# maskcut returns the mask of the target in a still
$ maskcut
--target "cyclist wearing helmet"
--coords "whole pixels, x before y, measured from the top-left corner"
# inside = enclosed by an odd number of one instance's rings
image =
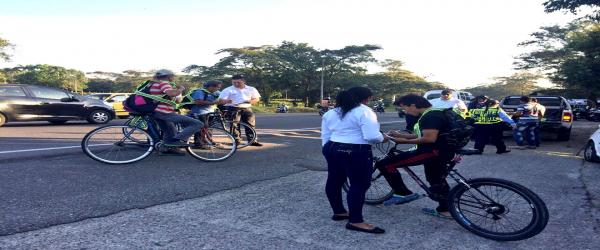
[[[150,95],[161,96],[158,98],[159,103],[152,115],[156,120],[164,134],[164,145],[169,148],[167,151],[161,152],[161,154],[184,155],[184,153],[173,147],[183,146],[187,145],[188,138],[201,128],[204,125],[201,121],[185,116],[177,114],[175,111],[174,99],[181,95],[185,88],[184,86],[176,86],[173,82],[175,76],[173,72],[165,69],[161,69],[156,72],[150,88]],[[175,125],[176,123],[181,124],[184,129],[178,134]]]

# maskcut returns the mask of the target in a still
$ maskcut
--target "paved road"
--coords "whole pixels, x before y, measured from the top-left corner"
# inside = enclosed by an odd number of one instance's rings
[[[496,155],[490,147],[484,155],[468,157],[459,168],[469,177],[500,177],[518,182],[537,192],[548,205],[551,217],[547,229],[535,238],[518,242],[500,243],[477,237],[450,221],[439,221],[419,213],[419,208],[434,204],[425,199],[401,206],[388,207],[368,206],[365,210],[365,218],[389,230],[383,237],[345,231],[343,224],[329,221],[330,212],[323,191],[326,174],[319,150],[319,116],[311,114],[259,115],[260,137],[266,147],[242,149],[232,158],[220,163],[202,163],[190,157],[166,157],[152,156],[138,163],[125,166],[107,166],[89,159],[77,148],[1,154],[7,151],[76,146],[83,134],[95,126],[80,123],[52,126],[46,124],[26,125],[18,124],[0,128],[0,215],[0,245],[0,249],[61,248],[171,248],[296,248],[308,249],[379,248],[390,249],[407,248],[558,249],[568,247],[572,249],[593,249],[599,244],[598,195],[600,188],[596,185],[600,167],[595,164],[584,164],[575,154],[596,124],[585,122],[576,123],[575,133],[571,142],[545,142],[544,146],[534,151],[514,151],[507,155]],[[398,121],[394,114],[386,114],[380,119],[384,122]],[[388,128],[402,126],[396,122],[383,127]]]

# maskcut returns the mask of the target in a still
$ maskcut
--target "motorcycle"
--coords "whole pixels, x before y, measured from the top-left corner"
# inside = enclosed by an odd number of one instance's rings
[[[277,113],[287,113],[288,111],[288,110],[287,106],[283,105],[282,106],[278,106],[276,112]]]
[[[382,105],[376,104],[373,108],[373,109],[375,112],[384,113],[385,111],[384,106]]]

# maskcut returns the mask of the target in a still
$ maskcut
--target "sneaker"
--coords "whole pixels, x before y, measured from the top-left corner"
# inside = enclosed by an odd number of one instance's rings
[[[169,149],[164,151],[160,151],[159,154],[159,155],[170,156],[183,156],[186,154],[180,150],[176,148],[171,148]]]
[[[171,147],[185,147],[190,145],[180,140],[173,140],[171,141],[166,141],[164,144],[164,146]]]
[[[403,204],[422,198],[423,196],[419,194],[415,193],[412,194],[403,196],[401,195],[394,194],[392,197],[382,203],[386,206],[394,205]]]
[[[251,142],[250,146],[262,147],[264,145],[256,141],[252,143]]]

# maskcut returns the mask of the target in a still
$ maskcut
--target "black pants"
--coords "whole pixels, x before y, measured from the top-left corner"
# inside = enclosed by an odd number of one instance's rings
[[[496,146],[497,152],[502,152],[506,151],[506,146],[503,141],[503,123],[497,123],[495,124],[475,124],[475,132],[474,130],[475,143],[474,148],[483,151],[485,147],[485,145],[489,142]]]
[[[407,188],[403,181],[400,173],[397,168],[411,166],[424,165],[426,179],[429,183],[431,193],[430,198],[439,204],[436,209],[439,213],[448,211],[448,205],[447,198],[449,191],[449,186],[446,180],[447,171],[446,163],[452,159],[455,153],[443,152],[436,150],[428,150],[416,149],[418,150],[403,151],[392,157],[388,157],[376,163],[375,165],[383,175],[394,191],[395,194],[404,195],[412,194],[412,191]]]
[[[334,214],[339,214],[346,213],[342,198],[342,187],[348,178],[350,182],[350,188],[347,195],[347,199],[349,211],[349,223],[359,223],[363,222],[362,209],[365,198],[365,194],[370,186],[373,169],[373,159],[370,145],[356,144],[349,144],[333,142],[330,141],[323,146],[322,151],[328,165],[328,176],[325,189],[329,202]]]

